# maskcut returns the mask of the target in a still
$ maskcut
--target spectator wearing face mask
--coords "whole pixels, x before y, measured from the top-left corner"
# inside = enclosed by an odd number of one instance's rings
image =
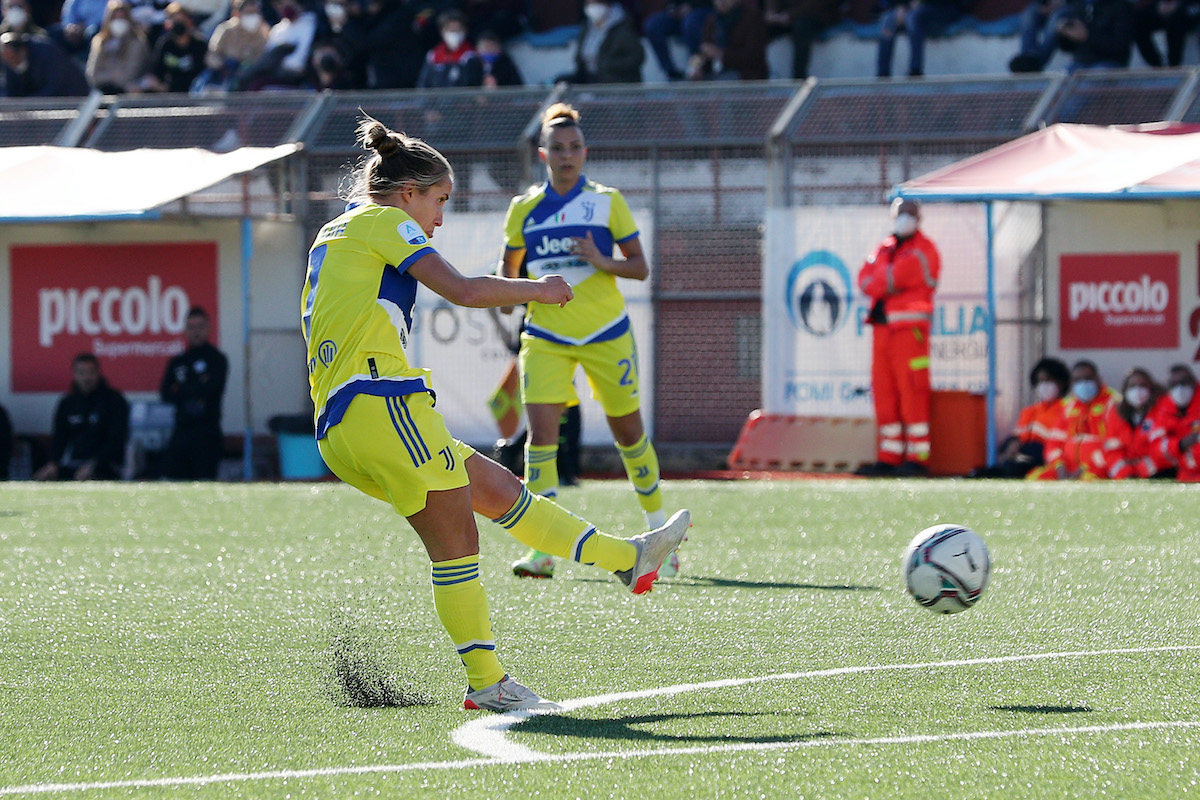
[[[556,82],[565,81],[572,83],[638,83],[642,81],[641,67],[645,57],[645,51],[637,27],[619,2],[612,0],[588,0],[584,6],[586,20],[581,29],[576,48],[574,72],[556,78]]]
[[[251,64],[264,53],[270,28],[263,18],[258,0],[234,0],[231,17],[216,28],[209,42],[205,60],[206,69],[193,85],[192,91],[201,92],[208,90],[226,91],[232,88],[234,80],[243,65]]]
[[[0,34],[6,33],[23,34],[33,36],[44,37],[48,35],[46,30],[36,24],[28,0],[4,0],[0,5]]]
[[[1175,471],[1181,481],[1193,482],[1200,478],[1200,469],[1197,465],[1197,455],[1194,451],[1200,429],[1200,403],[1196,399],[1197,379],[1191,367],[1185,364],[1176,364],[1169,369],[1166,395],[1160,398],[1150,413],[1151,424],[1150,439],[1151,444],[1150,455],[1155,460],[1159,475],[1164,477]]]
[[[1122,383],[1121,400],[1110,408],[1105,425],[1107,437],[1103,445],[1108,477],[1112,479],[1147,478],[1154,477],[1159,471],[1159,464],[1152,454],[1154,447],[1151,437],[1154,426],[1152,411],[1164,394],[1163,389],[1144,368],[1130,369]]]
[[[1061,415],[1070,380],[1070,373],[1066,364],[1057,358],[1047,357],[1039,360],[1030,373],[1030,383],[1035,401],[1022,409],[1012,435],[1000,445],[995,464],[974,470],[969,477],[977,478],[1022,478],[1031,470],[1044,464],[1045,445],[1053,427]]]
[[[488,29],[479,34],[476,51],[482,68],[481,85],[486,88],[494,88],[498,86],[523,86],[523,80],[517,65],[505,50],[501,38],[496,34]]]
[[[417,88],[444,88],[482,85],[482,69],[474,48],[468,39],[465,15],[457,9],[441,13],[438,18],[438,25],[441,41],[428,51],[425,62],[418,79]]]
[[[89,84],[94,88],[106,94],[117,94],[141,91],[141,82],[146,74],[150,63],[151,53],[147,38],[141,28],[132,20],[130,3],[125,0],[110,0],[107,7],[101,29],[92,40],[86,67],[86,73]]]
[[[173,2],[165,8],[168,16],[163,34],[156,43],[150,72],[143,80],[143,86],[148,91],[181,93],[187,92],[203,70],[208,48],[207,42],[196,33],[191,17],[180,3]]]
[[[316,12],[303,10],[298,0],[275,0],[274,7],[280,21],[271,26],[263,55],[239,72],[234,89],[256,91],[271,87],[296,87],[302,85],[308,76],[309,61],[318,23]]]
[[[1108,436],[1106,423],[1110,409],[1120,401],[1120,395],[1104,383],[1093,361],[1081,360],[1073,365],[1071,371],[1071,391],[1047,439],[1044,466],[1032,470],[1026,478],[1040,480],[1087,479],[1106,477],[1107,466],[1103,454],[1103,445]]]

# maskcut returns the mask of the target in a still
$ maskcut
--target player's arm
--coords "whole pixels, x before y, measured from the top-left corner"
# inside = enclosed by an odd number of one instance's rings
[[[497,270],[497,274],[509,278],[517,278],[520,274],[520,269],[525,257],[526,251],[525,247],[515,248],[504,247]]]
[[[454,304],[466,307],[482,308],[515,305],[531,302],[563,306],[574,296],[568,283],[559,275],[550,275],[534,280],[488,275],[472,277],[465,276],[435,252],[430,252],[408,267],[408,271],[415,279]]]
[[[649,275],[649,267],[639,238],[635,236],[618,244],[625,259],[614,259],[601,253],[589,231],[584,237],[574,237],[573,252],[590,263],[599,270],[619,277],[637,280],[645,280]]]

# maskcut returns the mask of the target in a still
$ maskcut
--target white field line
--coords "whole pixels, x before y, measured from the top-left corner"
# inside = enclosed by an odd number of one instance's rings
[[[31,784],[19,786],[0,787],[0,796],[82,792],[118,789],[187,786],[359,775],[451,770],[530,763],[555,763],[754,751],[796,750],[817,747],[879,746],[1046,736],[1061,737],[1118,732],[1200,728],[1200,720],[1180,720],[1071,727],[1057,727],[850,739],[812,739],[803,741],[651,748],[619,751],[548,754],[509,744],[502,755],[460,760],[234,773],[112,781]],[[917,664],[850,667],[691,684],[582,698],[562,703],[566,711],[624,700],[773,681],[879,671],[963,666],[1074,657],[1200,650],[1199,645],[1033,654]],[[461,744],[464,731],[485,729],[501,733],[532,715],[528,712],[512,712],[478,719],[455,730],[454,740]]]
[[[1089,651],[1069,651],[905,664],[854,666],[687,684],[581,698],[560,702],[565,712],[627,700],[673,695],[711,689],[721,689],[761,683],[874,672],[947,668],[1078,657],[1200,650],[1200,645],[1186,646],[1130,648]],[[456,729],[452,735],[453,742],[467,749],[491,758],[508,761],[526,761],[542,754],[507,740],[507,730],[532,716],[529,711],[517,711],[478,718]]]

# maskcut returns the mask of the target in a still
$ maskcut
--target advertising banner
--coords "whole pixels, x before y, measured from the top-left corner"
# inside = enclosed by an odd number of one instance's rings
[[[1177,349],[1180,345],[1179,319],[1180,267],[1179,253],[1152,253],[1062,254],[1060,258],[1059,300],[1060,342],[1063,350],[1132,349]]]
[[[857,276],[866,257],[890,231],[889,210],[883,205],[864,207],[813,207],[769,209],[767,219],[763,284],[763,401],[765,413],[802,416],[872,417],[873,407],[870,392],[871,329],[865,322],[869,307],[857,287]],[[938,246],[942,267],[932,326],[931,375],[935,388],[981,391],[987,386],[986,245],[982,212],[976,207],[932,207],[928,207],[921,228]]]
[[[216,242],[139,243],[47,245],[14,245],[11,249],[11,343],[12,383],[14,393],[64,392],[70,382],[70,363],[76,354],[89,351],[97,356],[109,383],[124,392],[157,391],[167,359],[183,350],[183,333],[188,309],[194,305],[204,306],[212,318],[213,342],[217,345],[218,251]]]

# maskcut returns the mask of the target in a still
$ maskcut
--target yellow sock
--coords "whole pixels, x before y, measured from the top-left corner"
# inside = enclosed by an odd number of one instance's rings
[[[597,531],[594,526],[558,505],[551,499],[535,495],[525,486],[513,507],[502,516],[494,520],[519,541],[542,552],[561,557],[570,558],[580,563],[598,566],[612,573],[630,569],[636,560],[636,547],[629,542]]]
[[[500,681],[506,673],[500,665],[495,652],[496,647],[490,624],[488,602],[479,575],[479,555],[475,554],[459,558],[432,563],[431,578],[436,611],[466,668],[468,681],[473,691]]]
[[[663,501],[660,485],[660,472],[656,451],[648,438],[644,434],[641,440],[628,448],[617,445],[625,470],[637,493],[639,503],[645,512],[650,513],[663,509]]]
[[[557,456],[558,448],[557,444],[546,446],[534,446],[527,443],[525,450],[525,481],[530,491],[535,494],[547,497],[557,497],[558,481]]]

